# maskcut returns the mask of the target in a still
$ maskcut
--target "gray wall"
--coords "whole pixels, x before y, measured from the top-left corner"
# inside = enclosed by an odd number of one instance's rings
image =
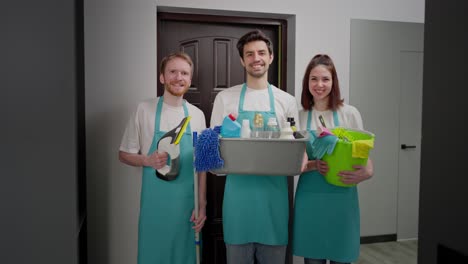
[[[296,43],[291,47],[295,50],[294,67],[289,67],[292,62],[288,61],[288,69],[295,68],[295,73],[287,77],[295,80],[295,94],[300,95],[300,84],[306,65],[315,53],[327,53],[333,58],[339,74],[342,93],[345,100],[349,99],[350,18],[421,23],[424,22],[424,0],[384,0],[322,1],[318,0],[292,1],[246,0],[209,0],[199,1],[177,0],[85,0],[85,19],[86,123],[88,216],[89,232],[88,247],[90,264],[123,264],[136,263],[137,255],[138,216],[140,206],[141,170],[120,163],[118,159],[118,150],[126,124],[140,101],[155,97],[157,84],[157,8],[162,7],[203,9],[216,15],[221,10],[244,13],[252,12],[259,13],[294,15],[296,20],[295,32],[289,32],[296,36]],[[366,235],[382,235],[382,232]]]
[[[466,152],[468,148],[465,129],[468,111],[466,105],[466,85],[468,55],[467,51],[468,43],[466,29],[468,22],[468,10],[466,1],[450,0],[426,0],[425,47],[424,66],[423,102],[421,177],[420,194],[420,210],[418,264],[436,264],[438,243],[468,256],[468,204],[468,177],[466,171]]]
[[[83,79],[77,66],[81,61],[76,59],[82,53],[78,50],[79,44],[76,38],[76,13],[79,9],[80,1],[70,0],[31,1],[2,1],[0,9],[0,73],[1,101],[0,134],[2,151],[0,155],[1,180],[0,187],[0,263],[5,264],[41,263],[54,264],[71,264],[78,263],[78,218],[77,181],[79,163],[78,158],[78,103],[80,99],[78,88]]]
[[[422,59],[419,64],[402,64],[409,61],[407,51],[419,51],[422,55],[424,40],[424,24],[418,23],[351,19],[350,64],[350,104],[354,106],[360,111],[365,129],[376,135],[375,146],[371,153],[375,177],[358,185],[361,216],[361,236],[396,234],[398,239],[417,239],[417,215],[404,213],[418,211],[420,154],[422,70],[423,66]],[[410,152],[400,150],[400,142],[418,146]],[[413,224],[408,228],[409,232],[405,235],[398,231],[409,223]],[[419,76],[411,73],[411,78],[406,78],[407,72],[420,72]],[[404,138],[405,134],[412,134],[416,137],[410,140]],[[418,86],[407,86],[411,81]],[[401,160],[413,161],[407,165]],[[401,67],[407,67],[405,72]],[[402,125],[407,123],[413,126]]]

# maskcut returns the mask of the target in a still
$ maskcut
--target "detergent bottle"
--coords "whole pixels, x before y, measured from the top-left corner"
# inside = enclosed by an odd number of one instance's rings
[[[251,137],[250,120],[248,119],[243,119],[242,122],[241,134],[241,138],[249,138]]]
[[[221,136],[225,138],[238,138],[240,137],[241,127],[240,123],[236,120],[236,117],[232,114],[230,114],[224,118],[221,128]]]
[[[295,139],[294,135],[294,131],[292,130],[290,122],[284,121],[283,123],[283,127],[281,129],[280,139]]]

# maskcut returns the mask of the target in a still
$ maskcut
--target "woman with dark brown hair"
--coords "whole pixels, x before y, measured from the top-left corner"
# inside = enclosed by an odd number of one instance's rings
[[[316,129],[321,125],[330,128],[338,126],[363,130],[361,115],[355,107],[344,103],[340,96],[340,89],[336,69],[332,60],[328,55],[320,54],[313,57],[306,68],[302,84],[303,88],[301,102],[303,109],[300,113],[300,123],[303,129],[309,132],[311,140],[307,146],[308,161],[298,183],[295,198],[293,240],[293,254],[297,256],[303,256],[305,264],[325,264],[328,259],[332,263],[348,263],[356,261],[359,257],[360,237],[360,220],[357,187],[341,187],[327,183],[323,175],[327,173],[329,168],[326,162],[312,157],[311,144],[316,136]],[[367,166],[356,165],[353,171],[342,171],[338,174],[344,184],[356,184],[370,178],[373,174],[372,160],[368,160]]]

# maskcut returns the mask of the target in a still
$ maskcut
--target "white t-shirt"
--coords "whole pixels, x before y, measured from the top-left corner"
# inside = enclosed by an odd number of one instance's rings
[[[353,106],[345,104],[337,109],[337,113],[340,127],[350,128],[363,130],[363,124],[361,116],[358,110]],[[319,111],[314,109],[312,112],[311,123],[311,129],[316,131],[318,123],[320,125],[319,117],[321,114],[325,122],[326,128],[331,128],[335,127],[334,122],[333,115],[333,111],[329,110],[323,111]],[[301,125],[301,130],[308,130],[307,125],[308,114],[309,112],[303,109],[299,112]]]
[[[147,154],[151,146],[153,138],[155,126],[155,115],[157,103],[161,97],[142,102],[139,104],[135,113],[129,121],[122,139],[120,147],[120,150],[129,153],[135,153]],[[178,126],[184,117],[184,111],[183,106],[174,107],[163,102],[160,124],[160,130],[166,132]],[[188,111],[189,116],[191,116],[190,124],[191,128],[191,132],[195,131],[200,132],[206,128],[205,116],[201,110],[193,105],[185,101]]]
[[[211,117],[211,127],[217,126],[222,124],[224,117],[232,113],[237,115],[238,113],[240,96],[241,90],[243,85],[238,85],[219,92],[215,99]],[[297,128],[299,125],[297,102],[293,96],[283,91],[272,85],[271,86],[273,92],[276,115],[281,128],[283,125],[283,121],[286,121],[287,117],[294,117]],[[247,111],[270,111],[270,105],[268,89],[256,90],[258,89],[252,89],[247,87],[245,95],[243,109]]]

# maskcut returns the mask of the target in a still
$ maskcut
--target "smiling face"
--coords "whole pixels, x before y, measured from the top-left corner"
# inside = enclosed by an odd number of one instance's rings
[[[264,41],[251,41],[253,42],[246,43],[243,48],[243,57],[241,58],[241,62],[245,69],[248,75],[252,77],[259,78],[265,76],[273,59],[273,55],[270,53],[266,44]]]
[[[191,78],[192,70],[190,64],[182,58],[176,57],[167,62],[165,67],[164,72],[160,74],[160,81],[164,86],[166,91],[175,96],[182,96],[186,93],[189,88],[191,84]]]
[[[328,98],[332,88],[333,83],[332,74],[330,70],[326,66],[319,64],[310,71],[309,76],[309,91],[312,95],[314,99],[315,103],[322,102],[328,102]]]

